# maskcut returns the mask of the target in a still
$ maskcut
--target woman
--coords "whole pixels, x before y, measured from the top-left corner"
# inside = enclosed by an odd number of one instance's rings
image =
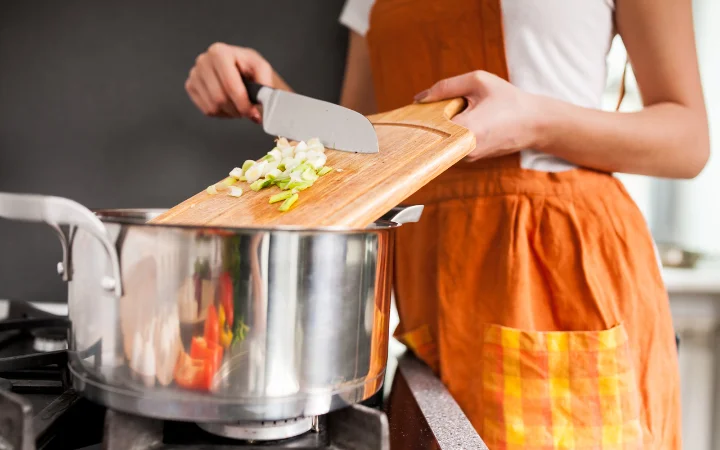
[[[427,205],[421,223],[401,228],[397,242],[396,291],[401,323],[396,336],[436,370],[490,448],[529,448],[680,449],[680,405],[677,357],[669,307],[651,238],[642,216],[612,171],[675,178],[692,178],[704,168],[709,152],[707,121],[696,59],[690,0],[585,0],[581,2],[516,0],[376,0],[348,0],[341,20],[352,29],[341,104],[367,114],[417,102],[464,96],[469,107],[454,120],[474,132],[478,145],[468,158],[416,193],[408,202]],[[198,58],[185,87],[194,102],[206,115],[262,119],[257,109],[249,104],[239,72],[266,85],[289,89],[263,58],[251,49],[215,44]],[[599,111],[606,72],[606,54],[617,29],[627,47],[645,106],[641,112],[621,113]]]

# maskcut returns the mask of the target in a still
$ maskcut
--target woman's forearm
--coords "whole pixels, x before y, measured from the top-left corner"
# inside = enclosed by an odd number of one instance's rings
[[[702,169],[709,158],[709,143],[707,117],[704,109],[686,107],[676,103],[660,103],[649,106],[639,112],[627,113],[601,111],[584,108],[554,99],[540,98],[538,108],[542,111],[541,120],[537,128],[537,149],[564,159],[578,165],[603,171],[629,173],[670,178],[694,178]]]

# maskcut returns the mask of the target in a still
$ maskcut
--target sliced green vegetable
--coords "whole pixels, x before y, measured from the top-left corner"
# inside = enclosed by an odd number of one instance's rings
[[[271,204],[286,200],[296,193],[292,191],[287,190],[289,191],[284,191],[274,195],[270,197],[269,202]]]
[[[246,160],[243,164],[242,169],[242,173],[245,174],[249,168],[256,164],[256,162],[252,160]]]
[[[297,166],[298,167],[293,168],[291,172],[303,173],[304,172],[308,169],[312,169],[312,168],[309,164],[305,163],[303,163]]]
[[[271,169],[265,176],[265,178],[270,180],[274,180],[280,176],[282,174],[280,170],[276,169]]]
[[[313,182],[317,180],[319,176],[317,174],[312,168],[307,168],[306,170],[302,172],[302,176],[301,174],[303,180]]]
[[[276,184],[282,191],[287,190],[290,183],[291,183],[290,179],[289,179],[278,182],[276,182]]]
[[[299,195],[296,193],[294,194],[293,194],[283,202],[279,209],[281,212],[285,212],[289,210],[298,199]]]
[[[309,181],[293,181],[288,184],[287,189],[291,189],[301,191],[306,189],[312,186],[313,182]]]
[[[318,175],[321,176],[323,176],[333,171],[333,169],[332,167],[324,166],[318,171]]]
[[[257,181],[253,182],[250,186],[251,189],[255,191],[259,191],[272,185],[272,180],[266,179],[258,179]]]

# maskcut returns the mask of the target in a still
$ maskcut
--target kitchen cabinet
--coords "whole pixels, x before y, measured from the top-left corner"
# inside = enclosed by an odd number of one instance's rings
[[[681,382],[683,434],[683,447],[695,450],[708,450],[720,448],[720,359],[720,289],[720,266],[691,269],[664,269],[663,275],[669,294],[675,328],[681,339],[679,352]]]

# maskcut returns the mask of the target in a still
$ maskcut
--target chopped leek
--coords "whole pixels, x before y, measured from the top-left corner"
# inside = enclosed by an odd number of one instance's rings
[[[270,155],[274,161],[275,161],[279,162],[282,158],[282,154],[280,149],[276,148],[275,148],[269,152],[268,155]]]
[[[296,168],[296,167],[300,165],[301,161],[291,157],[292,158],[286,158],[280,163],[284,165],[284,166],[287,171],[287,169],[292,170]]]
[[[282,173],[282,172],[276,168],[275,168],[265,173],[265,178],[270,180],[274,180],[283,174]]]
[[[272,184],[272,180],[266,179],[258,179],[250,185],[251,190],[256,191],[256,192],[268,187]]]
[[[301,176],[304,181],[308,181],[313,182],[317,180],[318,176],[316,172],[311,168],[307,168],[302,174]]]
[[[321,176],[323,176],[331,172],[333,169],[332,167],[324,166],[318,171],[318,175]]]
[[[267,164],[265,160],[250,167],[245,174],[248,183],[252,183],[259,179],[262,175]]]
[[[306,151],[308,147],[306,143],[304,141],[300,141],[295,147],[295,150],[296,156],[298,152],[302,152]]]
[[[256,161],[251,160],[247,160],[243,163],[242,168],[243,174],[245,174],[249,168],[256,164]]]
[[[280,212],[285,212],[289,210],[298,199],[299,195],[295,193],[285,200],[279,208]]]
[[[239,197],[242,195],[243,191],[241,188],[235,186],[231,186],[229,191],[228,194],[230,196],[235,197]]]
[[[276,143],[276,146],[279,148],[283,148],[290,147],[290,145],[287,139],[283,137],[279,137]]]
[[[274,195],[270,197],[269,202],[271,204],[286,200],[296,193],[293,191],[287,190],[289,191],[284,191]]]
[[[278,168],[279,163],[274,161],[268,163],[264,166],[262,176],[265,176],[270,172]]]
[[[294,147],[290,146],[289,146],[281,149],[281,154],[283,158],[291,157],[291,159],[294,155]]]
[[[222,191],[226,189],[230,186],[234,184],[238,181],[237,179],[231,176],[227,177],[221,181],[215,184],[216,191]]]
[[[319,154],[319,156],[310,159],[309,158],[307,163],[311,166],[316,170],[319,170],[327,161],[327,157],[323,154]]]
[[[214,195],[218,193],[218,192],[216,189],[215,185],[211,185],[206,188],[206,192],[211,195]]]
[[[304,190],[312,186],[314,182],[310,181],[297,181],[293,182],[290,182],[287,187],[287,189],[295,190],[300,191]]]
[[[239,179],[243,176],[243,169],[241,168],[235,167],[229,174],[229,176]]]

